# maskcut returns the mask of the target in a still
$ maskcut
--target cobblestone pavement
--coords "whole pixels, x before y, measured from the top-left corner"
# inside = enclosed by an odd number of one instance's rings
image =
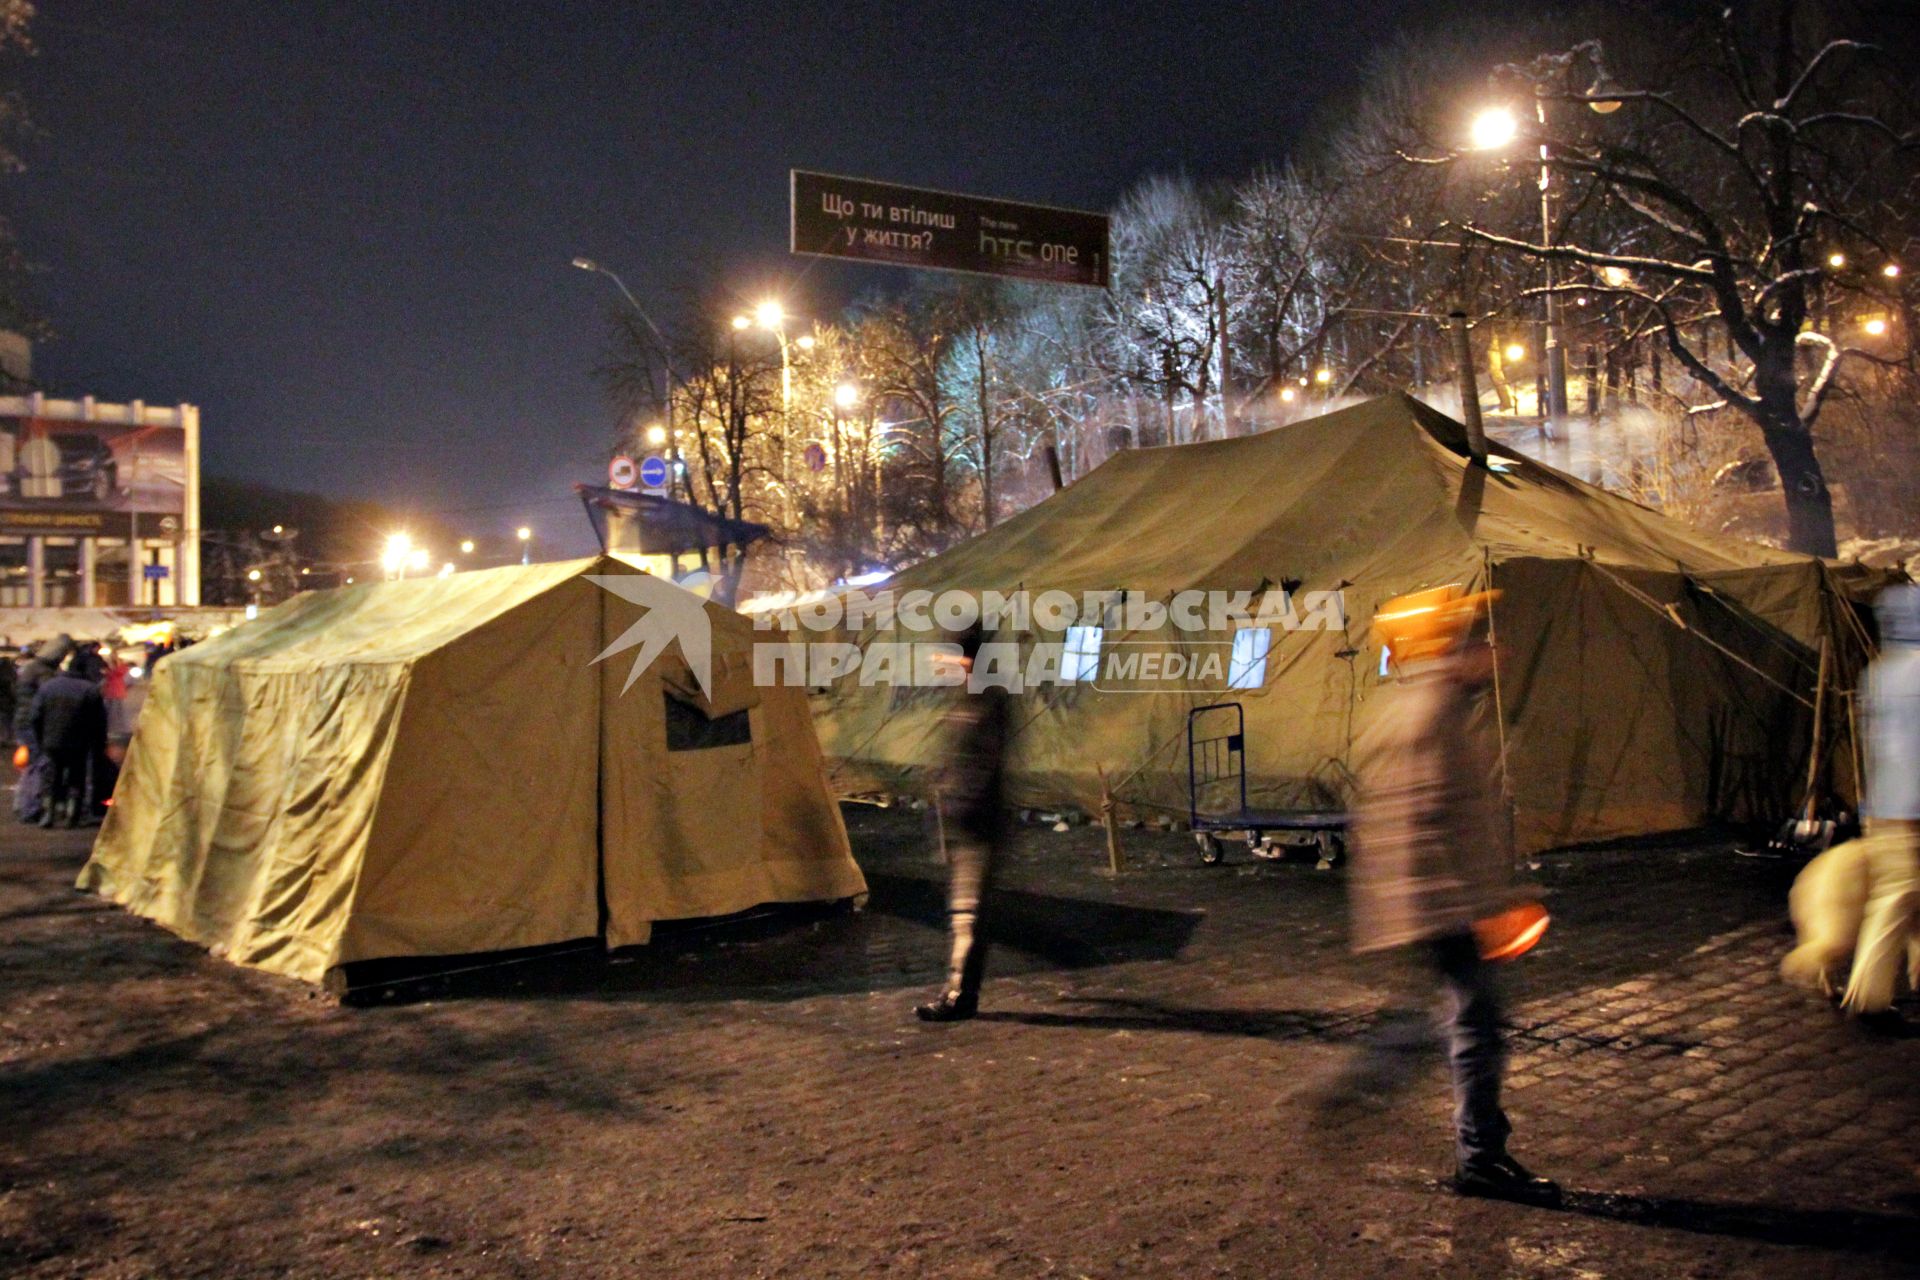
[[[418,983],[382,979],[351,1009],[292,983],[231,967],[67,887],[85,851],[76,838],[8,829],[0,848],[0,1274],[39,1276],[713,1275],[1698,1277],[1911,1275],[1920,1270],[1920,1039],[1870,1034],[1777,982],[1789,868],[1737,857],[1721,842],[1553,855],[1540,870],[1556,919],[1546,944],[1511,968],[1513,1148],[1573,1192],[1559,1212],[1461,1200],[1442,1192],[1448,1103],[1437,1059],[1397,1103],[1334,1120],[1313,1100],[1359,1038],[1420,989],[1416,974],[1345,952],[1342,878],[1304,863],[1199,865],[1185,836],[1132,833],[1125,876],[1109,877],[1098,832],[1027,830],[990,910],[997,949],[982,1017],[970,1024],[925,1028],[909,1012],[938,974],[941,877],[915,814],[856,810],[849,820],[875,892],[868,910],[687,931],[610,962],[589,951]]]

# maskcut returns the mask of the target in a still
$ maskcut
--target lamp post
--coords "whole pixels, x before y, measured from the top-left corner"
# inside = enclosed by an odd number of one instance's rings
[[[1532,90],[1538,138],[1541,245],[1546,252],[1554,248],[1555,212],[1559,191],[1552,178],[1552,153],[1549,139],[1547,105],[1550,96],[1570,96],[1569,83],[1576,59],[1585,55],[1595,68],[1596,77],[1583,99],[1596,114],[1609,115],[1622,105],[1616,85],[1606,76],[1597,41],[1587,41],[1562,54],[1543,55],[1527,65],[1509,64],[1495,73],[1527,82]],[[1556,288],[1557,272],[1549,251],[1541,256],[1545,287],[1543,308],[1547,403],[1543,407],[1544,429],[1550,438],[1554,423],[1566,416],[1568,410],[1562,308]],[[1519,134],[1518,122],[1509,108],[1498,106],[1482,111],[1471,124],[1470,141],[1474,150],[1499,150]]]
[[[788,520],[792,522],[794,505],[792,486],[792,373],[789,343],[784,331],[784,323],[788,317],[781,302],[776,299],[768,299],[757,304],[751,317],[743,314],[734,316],[732,324],[736,333],[754,326],[772,332],[776,338],[781,359],[782,438],[780,481],[788,510]],[[799,342],[803,350],[812,350],[813,343],[810,335],[803,335]]]
[[[675,387],[678,380],[672,365],[670,345],[664,334],[647,313],[618,275],[589,258],[576,257],[571,261],[574,267],[604,276],[615,284],[634,312],[643,321],[659,343],[663,367],[666,377],[665,409],[668,429],[672,425]],[[680,468],[676,465],[672,468],[670,484],[677,478]],[[678,462],[677,450],[673,461]]]
[[[516,536],[522,547],[522,557],[521,562],[522,566],[530,564],[530,555],[533,532],[530,527],[522,526],[516,530]]]

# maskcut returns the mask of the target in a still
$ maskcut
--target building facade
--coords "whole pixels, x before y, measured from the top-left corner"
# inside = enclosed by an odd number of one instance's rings
[[[176,607],[200,604],[199,418],[197,406],[155,407],[139,402],[109,405],[89,397],[66,401],[35,394],[0,397],[0,607]]]

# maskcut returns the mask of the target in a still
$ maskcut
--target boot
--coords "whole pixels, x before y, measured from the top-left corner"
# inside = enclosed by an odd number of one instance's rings
[[[1558,1205],[1562,1199],[1561,1187],[1549,1179],[1533,1174],[1509,1156],[1503,1154],[1458,1164],[1453,1180],[1453,1187],[1457,1194],[1539,1205]]]
[[[977,1013],[979,992],[983,981],[987,947],[979,941],[971,941],[965,948],[964,953],[949,980],[948,986],[935,1001],[915,1007],[916,1017],[925,1022],[952,1022],[972,1019]]]
[[[56,823],[55,805],[49,801],[43,803],[41,813],[35,825],[43,829],[51,829]]]
[[[977,1014],[977,993],[953,989],[943,991],[935,1001],[917,1006],[914,1012],[920,1021],[941,1023],[968,1020]]]

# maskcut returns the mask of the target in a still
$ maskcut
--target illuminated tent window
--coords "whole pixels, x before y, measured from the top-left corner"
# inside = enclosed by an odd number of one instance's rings
[[[1271,648],[1272,630],[1266,627],[1242,627],[1234,632],[1229,670],[1229,687],[1238,690],[1258,690],[1265,685],[1268,654]]]
[[[1070,626],[1067,630],[1061,673],[1063,682],[1075,682],[1097,678],[1100,647],[1104,629],[1099,626]]]

